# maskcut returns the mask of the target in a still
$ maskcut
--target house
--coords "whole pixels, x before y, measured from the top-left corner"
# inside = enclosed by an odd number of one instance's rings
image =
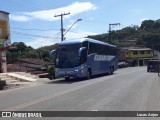
[[[146,65],[147,61],[152,58],[153,58],[153,50],[150,48],[137,48],[139,47],[135,48],[130,47],[128,48],[120,48],[118,51],[118,55],[119,61],[124,61],[130,63],[131,66],[141,66]]]

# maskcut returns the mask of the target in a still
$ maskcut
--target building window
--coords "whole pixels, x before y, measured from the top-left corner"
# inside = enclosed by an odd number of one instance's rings
[[[144,51],[140,51],[140,54],[144,54]]]
[[[137,51],[133,51],[133,55],[137,55],[139,53]]]
[[[151,54],[151,52],[149,51],[147,51],[147,54]]]

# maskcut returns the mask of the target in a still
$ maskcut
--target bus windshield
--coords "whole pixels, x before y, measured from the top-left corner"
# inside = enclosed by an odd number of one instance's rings
[[[80,56],[78,55],[78,51],[81,46],[80,42],[79,44],[62,45],[59,46],[57,52],[56,63],[56,67],[59,68],[71,68],[76,67],[80,65]]]

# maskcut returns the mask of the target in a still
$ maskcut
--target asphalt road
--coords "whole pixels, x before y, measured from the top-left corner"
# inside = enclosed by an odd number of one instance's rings
[[[134,67],[132,68],[128,68],[117,70],[113,75],[96,77],[92,79],[88,80],[71,80],[67,81],[65,80],[61,80],[46,82],[32,86],[28,87],[15,89],[11,90],[3,91],[0,92],[0,111],[160,111],[160,77],[158,77],[157,73],[146,73],[146,67]],[[107,118],[103,117],[99,118],[100,117],[91,118],[87,117],[83,118],[74,117],[62,118],[56,117],[58,118],[43,118],[42,120],[47,119],[45,120],[51,119],[51,120],[55,119],[62,120],[62,119],[69,120],[79,120],[83,119],[88,120],[95,120],[99,119],[106,120],[151,120],[159,120],[160,118],[146,118],[142,117],[138,118],[137,117],[127,118]]]

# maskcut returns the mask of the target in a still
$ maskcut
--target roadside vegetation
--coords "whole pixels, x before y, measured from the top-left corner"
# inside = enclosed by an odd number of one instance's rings
[[[49,46],[41,47],[43,48],[34,49],[30,46],[27,46],[25,43],[21,42],[16,42],[11,45],[16,47],[16,48],[8,50],[7,53],[7,63],[11,63],[17,61],[18,59],[27,58],[32,58],[41,60],[45,61],[52,62],[52,59],[50,59],[49,54],[49,52],[53,49],[55,49],[57,45],[56,44]]]

